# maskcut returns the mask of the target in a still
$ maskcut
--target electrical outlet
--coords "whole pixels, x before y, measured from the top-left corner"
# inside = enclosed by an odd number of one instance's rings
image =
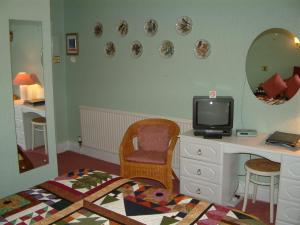
[[[268,71],[268,66],[261,66],[261,71]]]

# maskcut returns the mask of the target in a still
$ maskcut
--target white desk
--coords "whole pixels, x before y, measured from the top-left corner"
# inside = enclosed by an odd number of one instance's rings
[[[21,146],[23,150],[27,150],[31,148],[31,120],[37,116],[41,116],[45,117],[46,113],[45,107],[44,105],[40,106],[35,106],[27,104],[20,104],[16,100],[14,104],[15,112],[16,133],[17,139],[17,144]],[[41,143],[42,145],[42,137],[37,137],[37,143]]]
[[[277,212],[276,219],[276,225],[300,225],[300,148],[296,151],[291,151],[283,147],[272,145],[266,145],[264,142],[267,136],[266,134],[260,134],[256,137],[239,137],[233,136],[220,139],[205,139],[193,136],[193,131],[189,131],[180,136],[180,192],[198,198],[204,199],[221,204],[226,204],[233,196],[237,183],[237,154],[233,153],[249,153],[261,156],[277,162],[281,162],[281,167],[279,191]]]

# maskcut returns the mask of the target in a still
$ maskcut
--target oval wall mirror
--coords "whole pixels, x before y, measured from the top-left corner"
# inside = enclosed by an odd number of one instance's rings
[[[292,33],[284,29],[278,28],[272,28],[261,33],[252,43],[248,51],[246,62],[246,73],[248,82],[251,89],[256,98],[268,104],[276,105],[284,103],[296,95],[300,86],[300,43],[296,36]]]
[[[37,21],[9,20],[10,36],[10,43],[11,63],[13,94],[12,98],[14,102],[16,133],[16,137],[18,156],[19,169],[20,173],[48,164],[47,132],[46,113],[44,93],[43,64],[42,22]]]

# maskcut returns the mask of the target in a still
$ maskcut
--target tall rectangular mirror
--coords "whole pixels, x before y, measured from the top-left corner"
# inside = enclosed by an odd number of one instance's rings
[[[10,39],[11,65],[12,76],[13,94],[12,98],[14,102],[16,133],[16,137],[18,156],[19,169],[20,173],[48,164],[47,132],[46,113],[44,90],[43,67],[43,53],[42,30],[42,23],[38,21],[10,20],[9,23],[10,33],[9,31]]]

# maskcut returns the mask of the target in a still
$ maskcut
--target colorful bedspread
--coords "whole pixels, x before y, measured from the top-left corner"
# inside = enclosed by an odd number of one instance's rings
[[[254,225],[263,224],[260,220],[247,214],[221,206],[213,204],[203,200],[199,200],[180,194],[173,194],[162,188],[153,187],[142,183],[126,179],[100,171],[90,170],[78,170],[44,183],[35,187],[0,200],[0,224],[16,224],[20,225],[31,224],[56,224],[60,225],[75,224],[100,224],[115,225],[120,224],[137,225],[144,224],[151,225],[158,224],[163,225],[176,224],[180,225],[189,224],[203,225],[232,224],[250,224]]]

